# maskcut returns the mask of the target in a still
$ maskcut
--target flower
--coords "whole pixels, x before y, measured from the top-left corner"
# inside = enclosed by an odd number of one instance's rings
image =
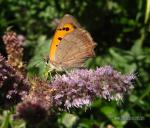
[[[53,103],[51,96],[54,90],[50,87],[48,85],[47,81],[45,81],[39,78],[35,77],[34,79],[30,80],[31,88],[29,94],[30,95],[26,95],[23,97],[23,101],[28,101],[33,103],[34,104],[39,104],[44,108],[47,110],[52,106],[52,101]]]
[[[84,106],[89,106],[97,97],[105,99],[110,101],[111,100],[122,100],[124,94],[133,88],[132,80],[136,79],[135,78],[134,74],[128,75],[124,75],[110,67],[111,66],[105,66],[103,67],[97,68],[96,70],[92,69],[88,70],[89,69],[77,69],[62,75],[56,75],[53,80],[49,83],[46,81],[36,78],[30,81],[31,87],[29,94],[24,96],[23,98],[23,102],[18,104],[16,108],[17,114],[16,112],[16,117],[21,118],[25,120],[29,123],[29,122],[34,124],[38,121],[39,123],[45,119],[49,114],[49,110],[53,110],[55,108],[62,110],[66,109],[75,108],[80,108]],[[39,116],[42,111],[44,115]],[[34,119],[37,115],[38,117],[38,118],[34,120]]]
[[[52,106],[52,99],[51,94],[53,90],[49,87],[47,82],[38,78],[35,78],[30,81],[31,87],[31,89],[28,95],[25,95],[23,98],[23,102],[19,103],[16,108],[16,111],[15,118],[19,118],[24,119],[27,123],[31,125],[35,124],[36,125],[45,120],[49,113],[49,110]]]
[[[36,125],[40,123],[42,121],[46,119],[48,113],[47,110],[43,109],[45,108],[43,107],[39,104],[34,103],[27,101],[28,102],[23,102],[18,104],[16,108],[16,112],[17,111],[16,115],[14,115],[14,118],[19,118],[24,119],[27,123],[31,125],[32,123],[32,125]]]
[[[122,100],[124,93],[133,88],[132,80],[136,79],[135,78],[134,74],[128,75],[123,75],[119,72],[113,69],[113,68],[109,66],[105,66],[103,67],[95,69],[97,70],[89,69],[91,70],[85,69],[78,69],[62,75],[57,75],[51,83],[50,86],[51,87],[56,91],[53,95],[54,106],[59,106],[64,107],[68,109],[72,107],[76,107],[78,108],[83,106],[84,105],[88,106],[88,104],[89,106],[94,99],[94,98],[98,97],[106,99],[110,101],[110,100],[114,100],[119,101],[117,100]]]
[[[8,106],[14,105],[21,101],[21,98],[28,93],[29,89],[29,85],[27,80],[22,76],[19,75],[18,72],[16,72],[14,68],[10,65],[8,63],[0,53],[0,106],[10,107]]]
[[[7,33],[3,36],[3,40],[6,47],[6,49],[8,56],[8,63],[19,73],[25,75],[25,66],[23,62],[22,63],[23,54],[23,50],[22,46],[24,38],[23,40],[23,36],[20,35],[16,36],[18,35],[14,32],[5,32]]]

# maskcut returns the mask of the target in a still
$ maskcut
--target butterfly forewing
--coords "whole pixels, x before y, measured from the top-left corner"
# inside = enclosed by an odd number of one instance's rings
[[[81,26],[80,25],[74,17],[68,14],[66,14],[61,20],[57,28],[58,29],[64,27],[64,24],[70,24],[74,25],[75,28],[80,28]]]
[[[54,61],[54,57],[56,53],[57,47],[63,38],[69,33],[70,33],[75,30],[75,29],[80,27],[80,24],[76,21],[74,17],[68,14],[66,14],[62,19],[59,24],[56,30],[53,38],[51,43],[49,56],[50,60],[50,61]]]

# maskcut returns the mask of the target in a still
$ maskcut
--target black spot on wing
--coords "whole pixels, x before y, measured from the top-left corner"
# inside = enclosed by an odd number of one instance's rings
[[[57,37],[59,38],[57,39],[61,41],[62,39],[62,37]]]
[[[69,27],[66,27],[66,31],[69,31]]]

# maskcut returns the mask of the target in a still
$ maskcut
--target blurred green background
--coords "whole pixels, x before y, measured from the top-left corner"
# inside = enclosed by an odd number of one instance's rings
[[[80,23],[80,24],[90,32],[95,41],[98,45],[95,50],[96,52],[96,57],[87,61],[88,68],[95,68],[96,66],[111,65],[116,69],[123,73],[135,73],[137,77],[134,90],[132,92],[125,96],[123,102],[119,103],[102,100],[98,100],[93,103],[91,107],[86,110],[82,109],[71,114],[67,113],[59,113],[57,118],[50,118],[49,122],[44,123],[39,127],[43,128],[47,128],[51,126],[58,128],[69,128],[73,127],[82,128],[110,128],[114,127],[121,128],[126,127],[146,128],[150,127],[149,121],[150,119],[150,78],[149,80],[150,72],[150,22],[149,18],[150,8],[150,0],[110,0],[47,0],[43,1],[37,0],[0,0],[0,36],[2,36],[8,27],[12,26],[12,29],[25,38],[26,40],[24,44],[24,60],[27,64],[28,74],[30,75],[39,74],[39,76],[44,77],[45,69],[41,60],[42,56],[47,56],[49,51],[50,41],[54,33],[56,26],[56,21],[61,18],[64,14],[68,13],[74,16]],[[11,112],[1,109],[0,120],[0,126],[3,128],[24,128],[25,126],[23,121],[13,121]],[[0,52],[6,57],[5,47],[0,37]]]

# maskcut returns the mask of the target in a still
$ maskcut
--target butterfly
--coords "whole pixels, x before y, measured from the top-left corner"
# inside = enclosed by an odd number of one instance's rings
[[[81,26],[76,20],[74,17],[68,14],[66,14],[60,21],[57,27],[53,38],[51,43],[50,48],[49,56],[50,64],[56,69],[65,69],[81,67],[83,66],[86,59],[91,57],[95,55],[94,49],[96,45],[88,31],[87,31],[83,28]]]

